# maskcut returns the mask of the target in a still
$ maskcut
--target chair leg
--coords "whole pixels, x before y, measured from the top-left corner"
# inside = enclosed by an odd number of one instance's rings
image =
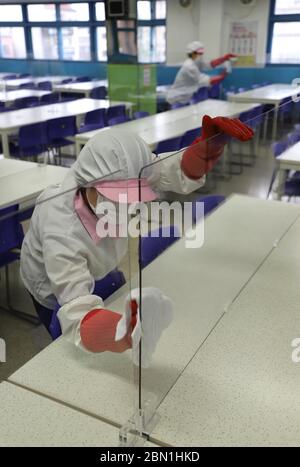
[[[14,309],[11,304],[11,294],[10,289],[9,272],[9,268],[7,264],[5,267],[6,296],[7,308],[3,307],[0,308],[2,308],[6,311],[8,311],[21,319],[22,319],[31,323],[37,325],[41,324],[39,318],[35,316],[25,312]]]

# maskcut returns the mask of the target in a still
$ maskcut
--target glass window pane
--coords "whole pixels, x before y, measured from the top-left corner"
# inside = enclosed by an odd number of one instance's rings
[[[57,28],[47,28],[33,27],[31,30],[32,37],[33,51],[33,55],[35,59],[58,59],[58,45]]]
[[[65,3],[60,5],[60,10],[61,20],[64,21],[88,21],[89,19],[89,8],[88,3]]]
[[[141,20],[150,20],[151,18],[151,6],[150,1],[138,1],[138,19]]]
[[[63,27],[62,30],[62,36],[63,58],[65,60],[72,60],[87,61],[91,60],[90,45],[90,37],[89,28],[77,27]]]
[[[155,62],[165,62],[166,58],[166,27],[164,26],[153,27],[153,40],[152,61]]]
[[[4,58],[26,58],[25,38],[24,33],[24,29],[21,27],[0,27],[0,56]]]
[[[150,62],[151,54],[151,28],[149,27],[138,27],[138,62],[141,63],[148,63]]]
[[[118,31],[118,35],[119,53],[134,56],[136,57],[137,53],[136,40],[136,36],[135,31]]]
[[[22,14],[22,10],[21,5],[0,5],[0,21],[4,22],[9,21],[15,21],[15,22],[24,20],[23,19]]]
[[[101,61],[107,61],[107,45],[106,28],[104,27],[98,27],[97,30],[97,52],[98,60]]]
[[[97,21],[105,21],[105,6],[104,2],[99,2],[97,3],[96,4],[96,17]]]
[[[166,0],[162,1],[158,0],[160,1],[156,1],[155,6],[155,15],[156,19],[166,19]]]
[[[300,39],[300,22],[281,22],[274,24],[273,38],[271,54],[271,63],[300,63],[299,45]]]
[[[28,5],[28,19],[33,22],[37,21],[41,22],[46,21],[50,22],[56,20],[56,12],[55,5],[53,4],[30,4],[32,5]]]
[[[298,0],[276,0],[275,7],[275,14],[282,14],[280,15],[289,14],[300,14],[300,1]]]

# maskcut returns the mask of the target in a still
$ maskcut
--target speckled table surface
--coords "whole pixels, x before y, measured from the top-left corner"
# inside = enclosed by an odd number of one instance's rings
[[[60,446],[67,447],[74,446],[83,447],[87,446],[100,447],[118,446],[119,440],[119,430],[115,427],[88,416],[84,414],[22,388],[16,386],[10,383],[4,382],[0,384],[0,447],[7,447],[20,446],[31,447]]]
[[[233,196],[205,221],[205,242],[203,247],[197,250],[185,248],[184,239],[179,241],[144,270],[143,286],[158,286],[173,300],[175,319],[163,336],[155,353],[151,368],[143,372],[143,394],[149,393],[156,396],[160,402],[166,397],[165,402],[169,399],[169,392],[182,373],[186,374],[191,365],[191,361],[214,328],[222,323],[226,311],[289,227],[300,215],[300,207],[281,203],[264,201],[243,196]],[[133,383],[133,368],[130,358],[130,351],[120,355],[107,353],[96,355],[86,354],[74,348],[62,337],[39,354],[11,376],[10,380],[99,417],[104,421],[110,421],[121,426],[132,415],[136,395]],[[121,290],[118,297],[109,306],[114,310],[122,311],[125,293]],[[168,416],[172,423],[173,413],[175,421],[180,413],[181,401],[176,400],[177,405]],[[164,442],[163,430],[159,435]],[[188,401],[186,393],[182,399]],[[189,382],[185,386],[187,392]]]
[[[227,314],[202,347],[169,394],[159,409],[161,420],[152,436],[168,444],[184,446],[215,445],[230,446],[300,446],[300,363],[293,362],[292,354],[299,358],[300,350],[293,349],[292,342],[300,336],[300,220],[289,231],[229,309]]]

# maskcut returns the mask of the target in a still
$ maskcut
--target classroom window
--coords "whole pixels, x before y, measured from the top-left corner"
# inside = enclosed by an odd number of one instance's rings
[[[62,3],[64,4],[60,4],[60,13],[61,21],[89,21],[89,7],[88,3]]]
[[[281,23],[275,23],[273,31],[273,39],[271,53],[271,62],[276,63],[300,63],[300,53],[299,49],[300,37],[300,23],[296,22],[283,22]]]
[[[30,4],[32,5],[28,5],[27,9],[28,15],[28,20],[31,22],[51,22],[56,21],[56,9],[55,4]]]
[[[138,1],[137,5],[138,7],[138,61],[141,63],[160,63],[165,62],[166,58],[166,0],[149,0],[147,1]]]
[[[99,61],[107,61],[107,45],[106,28],[104,27],[98,27],[96,31],[97,35],[97,57]]]
[[[276,0],[272,2],[269,25],[269,39],[267,52],[270,64],[300,64],[300,58],[299,46],[300,40],[300,0]]]
[[[58,48],[58,36],[56,28],[38,27],[34,27],[31,29],[33,50],[33,55],[35,59],[59,59]]]
[[[95,4],[96,8],[96,20],[99,21],[105,21],[105,6],[104,2],[98,2]]]
[[[61,29],[62,33],[62,55],[64,60],[87,61],[91,60],[90,43],[90,31],[88,27],[64,27]]]
[[[15,59],[26,58],[26,50],[25,43],[24,28],[20,27],[0,27],[0,56],[3,58],[8,58]]]
[[[23,20],[22,11],[21,5],[0,5],[0,22],[20,22]]]
[[[296,14],[300,14],[300,1],[298,0],[276,0],[275,3],[275,14],[277,15]]]
[[[137,5],[138,9],[137,8],[138,14],[138,19],[141,20],[151,20],[151,2],[149,1],[138,1]]]

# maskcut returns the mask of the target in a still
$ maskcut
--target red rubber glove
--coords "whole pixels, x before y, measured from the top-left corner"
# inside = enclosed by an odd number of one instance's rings
[[[227,76],[227,72],[225,71],[223,72],[222,73],[222,74],[215,76],[211,77],[210,81],[210,85],[212,86],[216,84],[218,84],[223,81],[226,77]]]
[[[119,353],[126,351],[132,347],[131,336],[133,330],[136,324],[137,316],[137,304],[134,300],[131,302],[132,314],[131,325],[130,325],[124,338],[118,341],[115,340],[116,330],[118,323],[123,316],[118,313],[104,309],[96,309],[89,312],[83,319],[81,323],[80,330],[81,340],[84,347],[89,351],[94,353],[108,351]]]
[[[213,68],[220,66],[220,65],[229,60],[232,58],[237,58],[238,56],[234,54],[228,53],[229,54],[225,54],[225,55],[214,60],[210,63]]]
[[[199,179],[211,170],[215,165],[222,154],[225,146],[231,137],[235,138],[241,141],[247,141],[253,138],[254,133],[252,129],[238,120],[221,117],[212,118],[207,115],[203,117],[202,126],[202,137],[198,138],[187,148],[183,154],[181,162],[181,167],[185,175],[191,179]]]

